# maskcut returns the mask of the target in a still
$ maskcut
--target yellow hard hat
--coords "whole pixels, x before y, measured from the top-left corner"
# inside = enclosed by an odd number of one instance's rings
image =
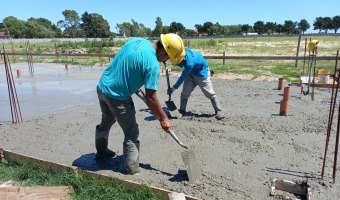
[[[183,59],[185,55],[186,52],[185,51],[183,40],[176,34],[172,33],[167,33],[169,34],[161,34],[160,38],[165,50],[170,58],[172,64],[175,65],[179,64]]]
[[[315,51],[315,46],[316,48],[319,44],[319,40],[311,40],[308,46],[309,50],[310,51],[314,53]]]

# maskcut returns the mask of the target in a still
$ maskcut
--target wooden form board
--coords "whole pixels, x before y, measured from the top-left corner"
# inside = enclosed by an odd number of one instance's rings
[[[325,88],[333,88],[333,83],[312,83],[311,82],[310,87]],[[292,83],[290,83],[289,86],[301,86],[301,84],[296,82]],[[308,84],[307,83],[303,83],[303,84],[305,88]],[[335,83],[335,87],[336,89],[336,84],[338,83]]]
[[[0,187],[0,198],[2,199],[6,199],[11,200],[13,199],[28,200],[69,200],[71,199],[69,195],[70,189],[68,186],[45,187],[24,187],[14,186],[11,186],[7,187]]]
[[[304,75],[300,77],[300,81],[301,81],[303,85],[308,85],[309,80],[310,82],[310,87],[327,88],[333,88],[333,82],[335,82],[335,86],[336,88],[337,81],[333,81],[335,80],[331,77],[328,78],[330,79],[326,82],[321,82],[315,81],[315,83],[313,83],[313,81],[314,77],[310,77],[310,80],[309,77],[306,75]],[[291,83],[291,85],[300,86],[300,83]]]
[[[85,170],[83,170],[77,167],[64,165],[62,164],[54,163],[44,160],[17,153],[16,153],[0,148],[0,161],[4,160],[3,159],[7,160],[26,161],[37,164],[43,168],[48,170],[51,169],[70,171],[74,171],[75,173],[79,173],[98,178],[99,179],[105,181],[115,181],[123,186],[128,190],[136,189],[139,188],[147,186],[147,185],[141,184],[133,181],[120,179],[104,174],[97,173]],[[148,186],[149,187],[156,193],[158,193],[162,195],[165,199],[167,199],[169,194],[173,192],[168,190],[152,186]],[[202,199],[195,197],[187,195],[185,195],[185,199],[188,200],[202,200]]]
[[[306,197],[307,200],[312,200],[311,194],[312,196],[311,188],[306,184],[299,184],[292,181],[287,180],[273,179],[272,182],[271,190],[270,194],[274,196],[275,196],[278,190],[280,191],[284,191],[293,194],[302,195]]]

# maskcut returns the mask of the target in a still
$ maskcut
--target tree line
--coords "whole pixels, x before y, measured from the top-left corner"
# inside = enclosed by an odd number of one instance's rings
[[[149,28],[138,22],[133,19],[129,22],[117,23],[115,28],[117,32],[111,32],[109,24],[107,20],[97,13],[92,13],[84,12],[80,17],[75,10],[65,10],[62,12],[64,19],[58,21],[56,25],[46,18],[30,18],[26,21],[20,20],[13,16],[9,16],[3,19],[2,23],[0,23],[0,30],[4,28],[9,32],[11,37],[16,38],[57,38],[64,37],[77,38],[81,37],[90,38],[102,38],[122,36],[131,37],[157,37],[162,33],[167,33],[171,32],[176,33],[184,37],[190,37],[202,35],[205,36],[221,36],[244,35],[248,35],[248,33],[255,33],[259,35],[268,34],[266,35],[279,34],[294,34],[303,33],[311,27],[307,20],[301,19],[298,23],[291,20],[285,20],[283,24],[278,24],[275,22],[256,21],[253,25],[246,24],[232,25],[221,25],[218,23],[213,23],[208,21],[201,24],[195,24],[195,30],[185,28],[181,22],[173,22],[169,25],[163,25],[161,17],[156,17],[154,29]],[[313,23],[313,30],[326,33],[332,29],[336,34],[340,26],[340,16],[332,17],[317,17]]]

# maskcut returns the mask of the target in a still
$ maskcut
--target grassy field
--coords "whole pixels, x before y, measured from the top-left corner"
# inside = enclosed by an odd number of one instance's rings
[[[9,180],[14,181],[16,186],[30,187],[37,186],[71,186],[73,189],[70,194],[72,199],[87,200],[99,199],[112,200],[128,199],[133,200],[159,200],[163,199],[160,195],[153,192],[150,188],[146,186],[143,188],[130,191],[127,190],[122,186],[113,180],[109,182],[101,181],[101,180],[72,172],[51,170],[47,171],[37,165],[24,162],[18,163],[12,162],[6,161],[0,162],[0,183]]]
[[[299,60],[296,68],[294,60],[242,60],[244,59],[227,60],[224,66],[221,60],[209,60],[210,68],[215,70],[215,72],[220,73],[229,72],[237,74],[250,74],[254,76],[254,79],[260,76],[277,77],[284,77],[285,79],[293,81],[298,80],[302,72],[305,72],[309,65],[309,57],[308,44],[310,40],[320,40],[320,46],[318,47],[317,56],[336,56],[336,52],[340,47],[340,41],[338,36],[323,36],[312,38],[307,38],[302,36],[300,41],[299,56],[305,57],[305,60]],[[226,56],[296,56],[298,41],[298,37],[247,37],[243,38],[236,38],[214,39],[215,40],[208,39],[185,41],[191,48],[196,49],[203,53],[203,55],[223,55],[224,52]],[[316,68],[321,69],[330,69],[334,71],[335,61],[317,61]]]
[[[247,74],[253,75],[253,80],[260,76],[275,77],[283,77],[288,80],[294,81],[299,79],[300,75],[308,69],[309,65],[309,57],[308,44],[310,40],[320,40],[320,46],[318,47],[317,56],[335,56],[340,47],[340,36],[323,36],[305,37],[301,36],[299,55],[301,57],[305,57],[305,59],[299,61],[296,68],[294,60],[262,60],[228,59],[223,66],[223,60],[209,59],[210,69],[214,70],[216,74],[222,73]],[[219,38],[213,39],[209,38],[199,39],[184,39],[185,45],[190,47],[199,51],[205,56],[211,55],[242,56],[296,56],[298,41],[298,36],[290,37],[249,37],[227,38]],[[124,41],[103,40],[99,42],[94,41],[80,42],[61,42],[31,43],[28,45],[24,43],[0,43],[6,52],[25,53],[29,52],[33,53],[66,53],[71,51],[80,50],[87,53],[98,53],[114,55],[124,43]],[[108,57],[88,57],[70,56],[66,57],[46,56],[34,56],[33,61],[37,63],[53,63],[70,64],[84,66],[106,66],[110,61]],[[316,69],[328,69],[334,71],[335,61],[327,61],[321,60],[316,63]],[[10,62],[27,62],[27,55],[17,56],[10,56]],[[172,70],[182,70],[174,66]]]

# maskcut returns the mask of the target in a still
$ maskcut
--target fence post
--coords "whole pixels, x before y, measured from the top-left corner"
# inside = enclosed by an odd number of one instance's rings
[[[11,41],[12,54],[13,53],[15,53],[13,41]],[[13,61],[16,62],[16,56],[15,55],[11,56],[13,57]]]
[[[57,60],[59,63],[59,54],[56,42],[54,42],[55,48],[55,52],[57,56]]]
[[[225,51],[223,51],[223,65],[225,65]]]
[[[299,52],[300,46],[301,35],[301,31],[299,31],[299,35],[297,48],[296,55],[295,67],[297,67],[298,61]]]

